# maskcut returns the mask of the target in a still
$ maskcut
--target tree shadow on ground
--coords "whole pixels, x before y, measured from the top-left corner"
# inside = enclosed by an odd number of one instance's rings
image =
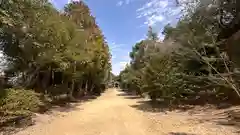
[[[42,114],[45,113],[51,113],[50,109],[51,110],[55,110],[61,112],[68,112],[73,111],[78,109],[80,108],[76,108],[80,105],[86,102],[89,102],[93,100],[98,98],[98,96],[86,96],[79,98],[75,98],[74,100],[70,99],[69,98],[65,96],[65,98],[63,95],[63,97],[56,99],[48,103],[47,103],[40,107],[40,111],[38,113]]]
[[[198,135],[196,134],[189,133],[177,132],[171,132],[167,134],[170,135]]]
[[[239,130],[240,126],[240,108],[238,107],[239,108],[230,109],[232,110],[227,110],[221,113],[217,114],[218,115],[223,116],[220,118],[214,120],[218,123],[217,124],[221,125],[230,126],[237,127]]]
[[[196,118],[192,118],[196,121],[200,123],[211,122],[216,123],[218,125],[234,127],[236,129],[236,133],[240,134],[240,130],[237,129],[240,129],[240,107],[238,106],[234,106],[232,107],[227,109],[215,110],[207,112],[203,112],[202,117],[200,114],[200,117]]]
[[[139,96],[132,92],[124,92],[116,95],[119,96],[123,97],[127,99],[138,99],[142,97],[140,96]]]
[[[0,134],[7,135],[11,135],[16,133],[22,129],[24,129],[30,126],[33,126],[35,123],[30,116],[16,116],[14,117],[13,117],[9,119],[3,123],[0,124]]]
[[[167,104],[161,101],[157,101],[153,102],[150,100],[146,101],[138,101],[136,105],[129,105],[132,107],[139,110],[147,112],[162,112],[171,111],[175,110],[186,111],[193,108],[193,106],[186,106],[188,105],[182,106],[170,106]]]
[[[61,112],[65,113],[66,112],[70,112],[76,110],[82,110],[82,109],[78,107],[87,102],[90,102],[98,98],[99,96],[88,95],[80,98],[76,98],[73,100],[71,100],[65,96],[62,96],[62,97],[51,101],[41,106],[40,105],[40,109],[37,113],[41,114],[45,114],[50,115],[54,113],[55,112]],[[35,121],[32,118],[32,116],[17,116],[10,119],[4,123],[1,123],[1,118],[0,121],[0,135],[2,130],[3,133],[10,134],[14,134],[23,129],[27,128],[27,127],[35,125]]]
[[[196,106],[188,105],[187,107],[186,105],[180,106],[171,107],[168,105],[160,101],[155,102],[149,101],[139,101],[134,105],[129,105],[132,107],[138,110],[148,112],[157,113],[162,112],[166,114],[169,111],[176,111],[176,109],[179,113],[184,112],[185,112],[194,117],[189,117],[188,121],[189,119],[191,122],[191,120],[195,121],[200,124],[203,123],[209,123],[207,122],[215,123],[218,125],[227,126],[231,126],[235,128],[237,128],[236,129],[235,133],[240,134],[240,124],[240,106],[233,106],[230,108],[220,109],[217,107],[213,108],[213,106],[200,106],[196,108]],[[172,132],[168,134],[171,135],[194,135],[192,134],[187,134],[175,132]]]

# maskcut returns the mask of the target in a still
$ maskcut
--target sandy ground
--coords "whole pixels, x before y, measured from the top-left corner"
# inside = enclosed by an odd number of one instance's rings
[[[101,96],[96,99],[90,101],[83,104],[77,103],[74,107],[66,109],[61,110],[57,110],[49,114],[41,114],[36,117],[36,124],[21,131],[15,134],[18,135],[238,135],[235,128],[228,126],[224,126],[215,122],[213,122],[212,117],[208,119],[208,122],[206,117],[199,114],[190,116],[188,112],[151,112],[143,109],[142,111],[140,108],[142,99],[131,97],[124,96],[124,93],[115,89],[109,89]],[[215,115],[210,112],[213,117]]]

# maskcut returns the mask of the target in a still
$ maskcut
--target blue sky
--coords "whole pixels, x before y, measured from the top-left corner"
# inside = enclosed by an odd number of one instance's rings
[[[118,74],[125,66],[130,60],[129,57],[129,53],[135,43],[145,38],[149,25],[153,26],[154,30],[159,33],[159,37],[162,38],[161,32],[164,26],[169,23],[176,24],[180,15],[180,8],[176,8],[176,0],[84,0],[89,7],[92,13],[92,15],[96,17],[96,20],[102,31],[110,47],[111,52],[112,56],[112,70],[114,74]],[[52,0],[52,2],[57,8],[61,9],[65,4],[69,2],[68,0]]]

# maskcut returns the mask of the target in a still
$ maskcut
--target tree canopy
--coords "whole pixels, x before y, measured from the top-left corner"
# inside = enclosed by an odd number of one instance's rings
[[[208,1],[201,0],[197,1],[188,2],[181,4],[180,2],[178,5],[184,6],[183,15],[176,26],[166,25],[163,32],[165,36],[164,40],[160,42],[156,40],[157,34],[153,32],[152,28],[150,26],[148,33],[148,38],[134,45],[131,54],[130,52],[131,63],[120,74],[121,86],[126,89],[136,91],[140,94],[146,93],[150,96],[152,100],[161,99],[169,103],[177,103],[190,101],[190,103],[207,102],[239,100],[239,82],[238,84],[239,75],[236,71],[238,68],[238,58],[240,53],[237,53],[240,48],[235,45],[239,36],[235,33],[239,31],[239,13],[238,9],[240,4],[235,1]],[[231,36],[235,36],[234,40],[232,40]]]
[[[88,7],[83,1],[76,2],[72,2],[66,5],[63,12],[57,10],[46,0],[33,0],[29,1],[23,0],[8,0],[10,1],[5,1],[1,4],[0,15],[1,22],[0,27],[1,50],[5,58],[8,65],[5,70],[6,76],[13,77],[17,77],[18,85],[22,87],[40,89],[44,90],[51,85],[51,76],[57,72],[61,72],[64,79],[61,80],[62,84],[71,83],[73,86],[75,81],[75,83],[79,84],[78,88],[82,88],[84,84],[88,90],[98,89],[107,83],[109,74],[111,70],[110,55],[108,46],[102,33]]]

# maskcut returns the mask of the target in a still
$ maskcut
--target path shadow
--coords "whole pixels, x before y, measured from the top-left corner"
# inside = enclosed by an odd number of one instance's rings
[[[119,94],[117,94],[117,96],[121,96],[127,99],[138,99],[142,97],[140,96],[139,96],[133,93],[127,92],[123,92]]]
[[[200,123],[210,122],[212,123],[216,123],[218,125],[234,127],[236,129],[236,133],[240,134],[240,108],[239,106],[235,106],[227,109],[217,110],[216,109],[212,111],[208,112],[201,112],[203,113],[199,115],[201,116],[196,119],[197,118],[192,118],[196,121]]]
[[[189,133],[177,132],[171,132],[167,134],[170,135],[198,135],[196,134]]]
[[[147,112],[163,112],[167,113],[165,112],[169,111],[177,110],[182,111],[186,111],[193,108],[193,106],[171,106],[171,107],[167,104],[161,101],[157,101],[153,102],[150,100],[146,101],[138,101],[136,105],[129,105],[132,107],[139,110]]]
[[[217,114],[216,115],[222,116],[222,117],[214,119],[214,120],[217,124],[227,126],[231,126],[235,127],[239,129],[240,127],[240,109],[239,107],[234,109],[224,111],[224,112]]]
[[[26,129],[27,127],[35,125],[35,121],[29,116],[16,116],[9,119],[10,120],[3,122],[5,123],[1,123],[0,128],[0,134],[3,135],[13,135],[23,129]]]
[[[44,105],[40,107],[40,111],[39,112],[40,114],[47,113],[47,114],[51,113],[51,110],[55,110],[61,112],[68,112],[73,111],[79,109],[78,106],[86,102],[89,102],[98,98],[98,96],[84,96],[84,97],[73,99],[75,100],[72,100],[66,97],[61,97],[63,98],[56,99],[51,102],[47,103]]]
[[[43,105],[42,107],[41,105],[39,112],[36,113],[51,115],[55,112],[70,112],[76,110],[81,110],[83,109],[78,107],[82,105],[80,104],[83,104],[87,102],[90,102],[98,98],[100,96],[95,96],[89,95],[91,96],[86,96],[72,100],[68,99],[70,98],[63,97]],[[35,122],[37,122],[30,116],[18,116],[10,119],[9,122],[2,124],[0,120],[0,135],[3,133],[7,135],[12,135],[27,128],[27,127],[32,126],[36,124]]]

